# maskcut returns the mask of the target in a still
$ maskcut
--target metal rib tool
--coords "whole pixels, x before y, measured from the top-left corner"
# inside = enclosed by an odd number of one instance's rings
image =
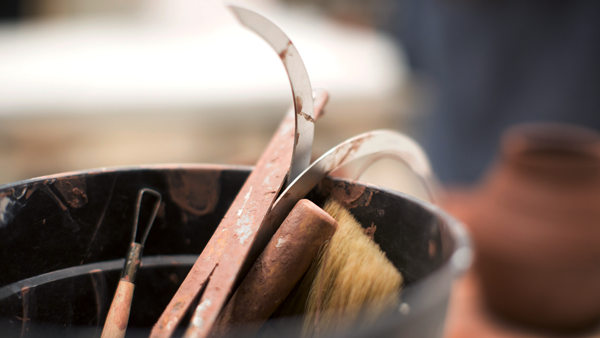
[[[385,153],[394,155],[401,159],[417,176],[422,183],[430,197],[434,199],[434,192],[438,190],[438,185],[426,155],[420,146],[410,138],[400,133],[389,130],[375,130],[355,136],[343,142],[331,149],[314,162],[293,182],[282,193],[273,206],[272,211],[277,214],[283,212],[287,214],[286,209],[293,207],[298,200],[302,198],[327,175],[334,170],[342,166],[362,158],[368,158]]]
[[[429,196],[433,198],[434,193],[437,189],[437,184],[432,172],[429,162],[422,148],[410,138],[397,132],[386,130],[376,130],[358,135],[343,142],[331,149],[314,162],[302,173],[282,192],[272,208],[268,220],[257,235],[256,245],[269,240],[297,202],[302,198],[324,178],[335,169],[359,159],[370,158],[385,153],[396,156],[409,166],[420,180],[428,192]]]
[[[294,149],[288,183],[294,180],[310,164],[314,131],[314,110],[312,92],[310,81],[304,64],[296,48],[289,38],[273,23],[264,17],[250,10],[241,7],[229,6],[241,23],[262,37],[276,51],[284,65],[288,74],[294,99],[294,109],[297,116],[296,121],[296,126],[297,132],[295,138],[296,145]]]
[[[121,338],[125,336],[128,322],[135,285],[134,283],[138,268],[140,267],[144,245],[161,203],[161,196],[158,192],[146,188],[139,191],[136,205],[131,245],[127,253],[124,268],[104,326],[101,338]],[[144,193],[149,193],[157,198],[148,223],[140,241],[136,242],[136,237],[142,200]]]
[[[249,268],[248,257],[255,258],[257,250],[251,251],[256,235],[263,225],[268,212],[282,188],[290,172],[301,172],[309,163],[312,144],[315,117],[313,105],[318,107],[317,114],[326,102],[327,94],[321,91],[314,100],[306,70],[294,46],[281,30],[264,18],[250,11],[235,7],[234,11],[243,23],[260,34],[279,54],[288,73],[294,96],[294,113],[286,115],[258,162],[197,261],[173,298],[153,328],[151,337],[170,337],[203,287],[203,292],[186,333],[186,337],[203,337],[207,336],[239,277]]]

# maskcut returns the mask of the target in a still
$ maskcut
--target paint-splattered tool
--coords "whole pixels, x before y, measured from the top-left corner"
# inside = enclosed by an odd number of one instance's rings
[[[264,224],[268,213],[285,183],[292,181],[309,165],[314,131],[314,123],[327,99],[327,94],[323,91],[313,94],[307,72],[295,47],[289,39],[280,29],[267,19],[251,11],[237,7],[230,7],[243,24],[264,38],[276,51],[284,65],[291,83],[293,98],[294,110],[286,115],[255,167],[236,197],[214,234],[171,301],[153,328],[151,337],[170,337],[178,326],[193,302],[199,297],[199,302],[185,334],[186,337],[206,337],[238,281],[243,277],[250,267],[251,263],[260,253],[266,244],[256,246],[257,236]]]

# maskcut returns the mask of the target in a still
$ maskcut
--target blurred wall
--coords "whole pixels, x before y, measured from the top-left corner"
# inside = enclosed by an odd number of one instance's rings
[[[105,1],[37,0],[28,17],[20,22],[0,25],[0,184],[47,174],[100,167],[175,162],[253,164],[291,103],[288,80],[276,55],[263,41],[237,24],[220,1],[194,1],[138,0],[129,2]],[[249,4],[275,21],[295,42],[307,67],[313,86],[327,88],[331,95],[326,115],[317,125],[313,155],[318,156],[334,145],[361,132],[379,128],[409,129],[414,92],[407,85],[407,74],[402,50],[386,35],[365,24],[355,24],[333,18],[327,9],[290,3],[263,1]]]

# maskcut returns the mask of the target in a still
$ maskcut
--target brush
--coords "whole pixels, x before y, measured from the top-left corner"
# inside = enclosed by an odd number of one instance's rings
[[[354,324],[360,317],[361,325],[367,325],[373,322],[384,312],[396,304],[403,280],[402,275],[389,260],[372,238],[376,229],[375,225],[364,229],[348,210],[335,200],[329,198],[323,209],[337,221],[339,227],[327,244],[323,246],[302,280],[277,311],[277,316],[304,315],[303,337],[319,336],[319,332],[339,332]]]

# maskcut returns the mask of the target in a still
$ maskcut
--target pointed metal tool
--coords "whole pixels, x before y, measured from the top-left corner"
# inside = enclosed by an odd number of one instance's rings
[[[192,269],[153,328],[151,337],[170,337],[178,326],[193,302],[204,289],[185,335],[189,337],[207,337],[216,319],[232,291],[237,280],[244,275],[261,248],[255,245],[256,237],[265,222],[267,215],[279,193],[284,187],[284,183],[293,179],[308,166],[312,149],[312,141],[314,133],[314,122],[327,100],[327,94],[323,91],[317,93],[314,99],[307,73],[295,47],[279,28],[263,17],[251,11],[237,7],[230,7],[242,23],[259,34],[276,50],[285,66],[292,86],[294,110],[285,117],[242,188]]]

